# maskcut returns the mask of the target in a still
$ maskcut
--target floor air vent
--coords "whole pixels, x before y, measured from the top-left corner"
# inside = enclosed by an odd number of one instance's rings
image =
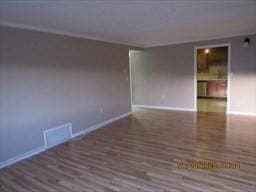
[[[72,134],[72,125],[71,123],[67,123],[67,124],[62,125],[58,127],[54,128],[44,131],[44,137],[45,147],[51,147],[57,145],[66,141],[70,139]]]

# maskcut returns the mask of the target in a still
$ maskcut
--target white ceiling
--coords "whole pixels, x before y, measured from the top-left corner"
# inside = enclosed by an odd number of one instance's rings
[[[47,0],[20,1],[0,0],[1,11],[0,24],[40,30],[89,38],[140,46],[145,47],[183,42],[218,38],[245,34],[256,33],[256,0],[188,0],[172,1],[154,0],[156,1],[136,0],[132,1],[126,0],[121,1],[113,0],[97,1],[93,0],[89,1],[77,0],[57,0],[53,1]]]

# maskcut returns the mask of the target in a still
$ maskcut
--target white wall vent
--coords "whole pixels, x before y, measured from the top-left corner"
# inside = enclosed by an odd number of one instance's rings
[[[44,137],[45,147],[52,147],[59,144],[64,142],[70,139],[72,135],[72,125],[71,123],[67,123],[67,124],[62,125],[58,127],[50,129],[44,131]]]

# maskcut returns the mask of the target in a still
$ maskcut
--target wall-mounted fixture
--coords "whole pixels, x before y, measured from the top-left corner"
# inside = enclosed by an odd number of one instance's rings
[[[248,47],[250,44],[250,38],[246,37],[243,42],[243,46],[246,47]]]

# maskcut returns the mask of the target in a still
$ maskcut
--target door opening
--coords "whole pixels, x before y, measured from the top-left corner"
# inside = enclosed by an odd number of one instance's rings
[[[199,47],[195,47],[195,107],[197,111],[210,112],[222,112],[224,113],[228,111],[229,103],[229,81],[230,57],[230,44],[221,44],[223,45],[218,45]]]
[[[132,62],[133,64],[137,63],[137,61],[136,63],[137,59],[141,53],[142,51],[143,50],[130,49],[129,52],[129,69],[130,79],[129,77],[130,81],[130,93],[131,105],[133,109],[133,103],[134,105],[133,100],[134,84],[136,81],[133,82],[134,77],[133,76],[132,74],[134,74],[132,73],[136,71],[133,71],[134,67],[132,67]]]

